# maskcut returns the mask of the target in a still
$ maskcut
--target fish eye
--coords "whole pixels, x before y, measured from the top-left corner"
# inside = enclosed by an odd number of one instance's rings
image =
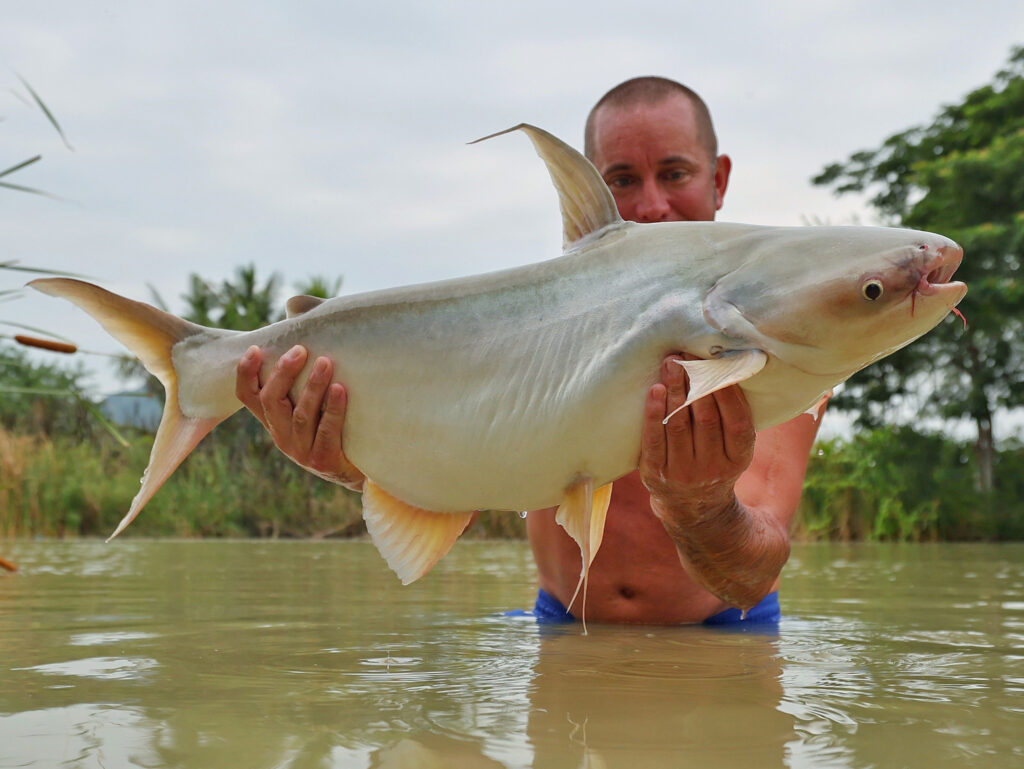
[[[883,284],[881,280],[875,279],[871,279],[862,284],[862,295],[869,301],[874,301],[880,298],[883,293]]]

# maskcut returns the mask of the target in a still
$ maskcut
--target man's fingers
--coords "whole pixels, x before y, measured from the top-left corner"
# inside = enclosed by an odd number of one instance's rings
[[[276,363],[260,392],[260,399],[266,418],[266,423],[277,443],[281,445],[280,437],[290,435],[291,430],[292,406],[288,394],[298,374],[305,363],[308,354],[304,347],[295,346],[282,356]]]
[[[692,406],[675,413],[664,427],[665,439],[667,443],[665,464],[670,467],[680,462],[688,463],[692,462],[694,452],[693,437],[693,427],[691,423]],[[685,371],[677,362],[678,358],[673,357],[664,359],[662,365],[662,381],[667,390],[665,415],[671,414],[686,402],[688,395],[688,383]]]
[[[705,463],[714,463],[720,460],[725,454],[724,442],[722,428],[722,420],[719,410],[716,393],[702,397],[691,405],[694,437],[693,441],[695,462],[699,465]]]
[[[311,466],[336,476],[347,485],[359,484],[364,478],[363,474],[347,460],[343,452],[343,429],[347,408],[347,391],[339,382],[329,386],[325,400],[325,408],[320,420],[310,457]]]
[[[666,461],[666,454],[665,431],[662,422],[666,414],[666,389],[664,385],[659,383],[651,387],[646,400],[641,442],[641,456],[640,460],[642,476],[657,479],[661,479]]]
[[[262,405],[260,401],[260,390],[259,373],[262,362],[262,355],[259,347],[251,346],[240,359],[236,371],[236,397],[262,422],[266,424]]]
[[[300,394],[292,414],[292,450],[309,451],[313,444],[317,430],[326,391],[333,375],[333,363],[329,358],[321,357],[314,362],[310,375]]]
[[[721,419],[725,453],[731,462],[742,465],[748,464],[752,455],[755,436],[755,431],[751,411],[742,390],[737,386],[732,386],[714,393]]]

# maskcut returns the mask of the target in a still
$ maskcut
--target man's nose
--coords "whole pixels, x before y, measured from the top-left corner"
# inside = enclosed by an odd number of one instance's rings
[[[671,207],[664,191],[656,180],[646,180],[641,188],[635,209],[638,222],[644,223],[664,221],[668,219],[671,212]]]

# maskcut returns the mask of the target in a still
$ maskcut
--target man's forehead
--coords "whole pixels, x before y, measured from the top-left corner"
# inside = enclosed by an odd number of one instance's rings
[[[686,156],[684,149],[694,142],[700,140],[699,126],[692,103],[682,95],[673,95],[655,102],[639,102],[622,105],[602,105],[595,114],[593,122],[595,149],[599,152],[616,146],[646,144],[655,136],[666,142],[678,144],[678,154]]]
[[[682,133],[693,133],[698,127],[695,107],[691,101],[681,94],[672,94],[653,101],[643,100],[632,101],[625,104],[605,104],[599,107],[594,116],[596,130],[607,129],[623,122],[635,123],[639,121],[656,122],[677,127]]]
[[[608,124],[607,130],[596,132],[593,160],[601,173],[605,174],[620,168],[627,169],[639,164],[661,167],[669,167],[675,165],[699,166],[707,152],[696,130],[686,130],[676,122],[651,124],[643,122],[625,121],[621,123]]]

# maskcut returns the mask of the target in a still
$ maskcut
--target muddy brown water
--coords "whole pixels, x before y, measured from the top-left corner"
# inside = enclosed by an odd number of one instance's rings
[[[33,542],[0,540],[2,554],[19,565],[18,573],[0,573],[0,767],[218,767],[321,769],[325,767],[847,767],[1024,767],[1024,545],[797,545],[783,576],[783,620],[777,627],[613,627],[544,626],[502,612],[532,603],[534,567],[524,543],[459,543],[429,576],[403,589],[369,543],[201,541]]]

